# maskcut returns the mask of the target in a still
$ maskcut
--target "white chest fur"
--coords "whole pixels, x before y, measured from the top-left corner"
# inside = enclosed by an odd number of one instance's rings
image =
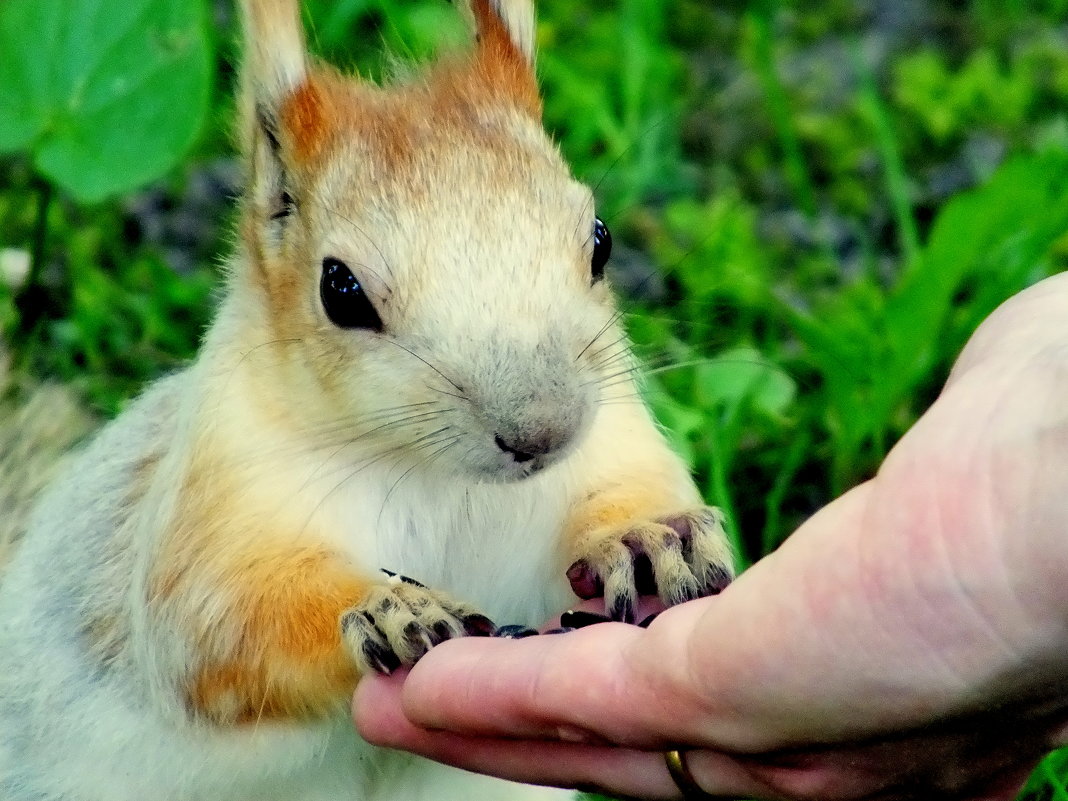
[[[564,575],[567,566],[560,552],[561,531],[570,499],[566,464],[514,485],[475,483],[441,474],[412,474],[398,481],[397,471],[383,470],[377,475],[366,475],[335,495],[330,515],[344,534],[343,545],[361,565],[371,569],[384,568],[399,572],[475,605],[499,624],[512,623],[537,624],[563,609],[571,597]]]

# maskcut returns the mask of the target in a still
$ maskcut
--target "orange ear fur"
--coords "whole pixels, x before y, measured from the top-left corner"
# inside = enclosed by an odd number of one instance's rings
[[[495,0],[471,0],[471,11],[475,21],[478,38],[478,49],[476,55],[477,68],[492,94],[505,96],[535,117],[541,118],[542,104],[533,68],[532,42],[528,53],[526,44],[518,43],[515,38],[516,32],[510,29]]]
[[[324,91],[313,75],[309,76],[286,98],[280,113],[284,134],[291,145],[293,158],[298,162],[304,164],[317,160],[322,153],[330,136],[332,126],[328,112],[328,101],[324,96]]]

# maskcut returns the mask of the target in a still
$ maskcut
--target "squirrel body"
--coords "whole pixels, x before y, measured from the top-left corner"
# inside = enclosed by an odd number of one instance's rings
[[[6,801],[426,801],[565,798],[565,791],[509,785],[360,742],[347,717],[348,700],[361,673],[411,664],[443,638],[492,632],[492,622],[537,625],[580,595],[603,595],[613,617],[632,621],[638,591],[650,582],[668,605],[719,590],[731,578],[731,559],[718,512],[706,505],[636,394],[633,361],[607,286],[598,273],[593,198],[570,174],[543,130],[533,68],[533,9],[528,0],[472,0],[468,8],[479,35],[475,52],[403,84],[380,89],[307,62],[296,0],[243,0],[246,53],[241,79],[242,134],[250,180],[224,299],[194,365],[154,384],[73,458],[39,499],[0,583],[0,797]]]

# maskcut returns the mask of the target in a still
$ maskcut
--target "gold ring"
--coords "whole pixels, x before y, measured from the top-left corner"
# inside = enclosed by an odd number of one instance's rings
[[[685,760],[686,749],[675,749],[664,752],[665,761],[668,771],[676,785],[683,794],[683,798],[687,800],[700,801],[700,799],[713,799],[711,795],[705,792],[695,780]]]

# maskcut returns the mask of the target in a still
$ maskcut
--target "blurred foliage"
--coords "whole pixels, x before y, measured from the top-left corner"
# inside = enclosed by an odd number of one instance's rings
[[[979,321],[1008,296],[1068,263],[1068,1],[832,0],[821,3],[727,0],[611,0],[602,4],[541,0],[538,34],[546,122],[579,175],[591,184],[618,245],[612,270],[638,350],[648,364],[647,396],[710,499],[726,509],[738,551],[747,562],[772,549],[812,511],[873,472],[884,454],[933,399],[955,356]],[[0,327],[15,344],[21,369],[75,383],[96,407],[112,413],[146,381],[189,357],[211,313],[217,255],[228,250],[231,194],[239,183],[229,139],[235,13],[227,0],[183,3],[182,20],[209,14],[216,33],[213,88],[184,89],[190,102],[174,103],[161,85],[122,98],[147,104],[106,118],[69,112],[71,99],[109,76],[142,74],[193,81],[205,56],[199,43],[160,72],[136,62],[146,0],[129,0],[123,13],[130,30],[93,33],[97,18],[64,30],[90,50],[64,60],[63,36],[48,40],[0,15],[0,151],[17,153],[0,158],[0,246],[35,251],[35,294],[0,280]],[[467,42],[463,23],[444,0],[305,0],[311,44],[323,57],[377,79],[387,74],[396,58],[421,60]],[[210,114],[190,157],[163,180],[118,199],[84,202],[148,179],[164,162],[148,150],[162,142],[177,157],[189,134],[201,91]],[[1023,797],[1064,799],[1068,757],[1058,753],[1044,764]],[[60,67],[56,84],[23,77],[29,48]],[[7,0],[6,13],[54,15],[60,0]],[[90,149],[58,161],[47,154],[59,146]],[[78,75],[92,52],[101,65],[100,75]],[[153,0],[153,7],[178,15],[177,4]],[[31,133],[14,130],[22,119],[34,121]],[[131,159],[125,169],[104,168],[115,159]]]
[[[183,0],[108,0],[84,4],[73,14],[69,0],[6,0],[0,10],[0,153],[28,149],[38,170],[82,201],[94,201],[135,188],[167,171],[183,156],[200,129],[206,110],[210,72],[204,10],[200,3]]]

